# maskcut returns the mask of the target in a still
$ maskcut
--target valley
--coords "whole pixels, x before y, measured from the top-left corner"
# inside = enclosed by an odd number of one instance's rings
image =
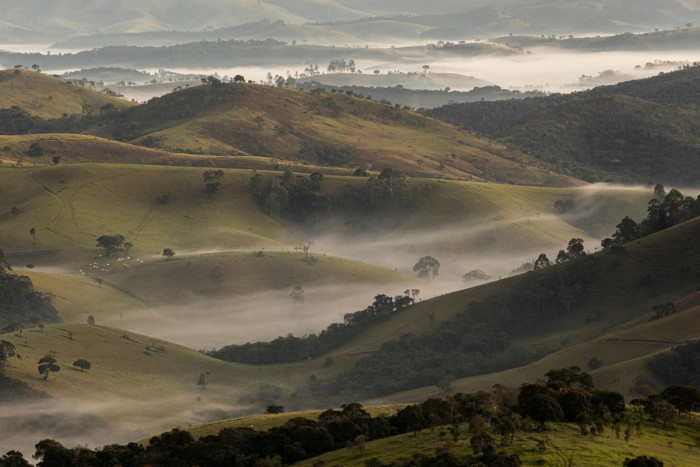
[[[697,26],[651,32],[639,16],[636,35],[617,31],[597,13],[589,18],[610,34],[575,36],[540,34],[531,4],[500,2],[477,10],[494,27],[490,40],[461,40],[452,34],[458,14],[427,15],[417,4],[389,21],[377,3],[312,2],[331,19],[307,23],[311,11],[272,1],[258,4],[276,15],[258,23],[256,8],[239,1],[243,23],[209,22],[206,31],[142,31],[136,18],[132,30],[73,36],[73,24],[46,30],[46,42],[74,50],[58,53],[0,51],[0,196],[0,454],[17,449],[28,459],[43,438],[100,452],[99,446],[138,441],[145,450],[150,438],[170,430],[187,447],[213,436],[255,436],[356,417],[354,401],[367,409],[362,421],[378,416],[384,426],[338,443],[335,432],[292,453],[288,447],[275,462],[389,462],[445,448],[450,455],[471,456],[476,428],[464,401],[459,422],[451,416],[460,397],[490,397],[478,412],[495,438],[506,391],[517,400],[507,408],[527,422],[492,448],[532,464],[545,456],[556,465],[582,445],[581,465],[649,453],[682,466],[697,459],[695,417],[676,416],[681,441],[670,441],[662,409],[638,414],[650,436],[620,441],[621,426],[633,431],[637,407],[623,406],[639,395],[651,407],[672,382],[653,369],[653,359],[700,338],[698,284],[700,193],[698,178],[700,70],[693,47]],[[527,74],[496,83],[492,77],[508,77],[496,64],[542,64],[539,58],[578,53],[581,62],[627,57],[628,70],[581,77],[574,93],[561,92],[574,69],[569,67],[556,86],[535,86]],[[623,410],[605,415],[593,404],[579,420],[569,414],[549,419],[548,441],[540,441],[524,387],[546,383],[556,404],[567,391],[581,391],[594,400],[603,393],[621,393]],[[595,387],[561,387],[557,396],[550,370],[575,367],[589,375]],[[342,59],[356,62],[361,70],[315,73],[312,64]],[[375,30],[374,40],[417,40],[419,44],[362,48],[355,41]],[[676,54],[643,68],[630,65],[650,52]],[[408,412],[427,410],[409,442]],[[675,2],[664,21],[697,8]],[[221,7],[213,0],[202,6],[202,18]],[[522,18],[531,18],[527,27],[510,31]],[[12,11],[15,22],[25,15],[19,6]],[[242,78],[247,66],[263,72]],[[180,42],[201,32],[205,40]]]

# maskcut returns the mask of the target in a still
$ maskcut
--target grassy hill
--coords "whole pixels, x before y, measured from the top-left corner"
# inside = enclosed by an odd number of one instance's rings
[[[640,337],[617,337],[614,333],[604,346],[592,345],[625,323],[629,326],[642,316],[648,317],[653,305],[678,300],[696,291],[697,283],[693,259],[700,249],[695,239],[700,223],[697,219],[626,246],[626,254],[621,256],[604,253],[598,255],[594,273],[587,276],[588,285],[578,284],[584,291],[580,300],[569,312],[559,310],[556,301],[546,304],[547,299],[533,298],[533,294],[549,293],[562,294],[545,287],[547,275],[558,275],[563,281],[570,273],[556,269],[576,264],[561,265],[478,287],[457,292],[418,304],[394,318],[392,325],[380,324],[354,341],[338,349],[336,353],[357,361],[366,356],[360,353],[373,348],[377,352],[342,379],[335,379],[319,390],[332,392],[333,384],[362,379],[376,371],[381,372],[385,361],[392,361],[392,368],[417,380],[431,376],[436,383],[445,375],[460,371],[461,364],[443,360],[443,353],[466,345],[460,341],[444,348],[429,344],[453,339],[461,324],[498,319],[492,313],[513,317],[502,324],[511,339],[511,345],[521,353],[556,352],[530,367],[514,370],[511,378],[506,379],[503,373],[456,382],[454,387],[463,390],[485,389],[499,381],[514,384],[514,380],[532,379],[552,368],[574,363],[585,368],[589,359],[595,356],[612,364],[647,356],[690,338],[697,338],[698,326],[675,327],[663,325],[663,319],[653,325],[664,327],[655,332],[664,338],[648,339],[648,331],[641,327],[635,333]],[[636,369],[628,374],[621,365],[599,382],[606,387],[622,388],[626,393],[638,374],[649,379],[649,372]],[[436,391],[434,387],[415,392],[371,400],[378,403],[399,402],[424,397]],[[549,318],[533,318],[513,327],[513,323],[521,323],[524,315],[531,316],[533,305]],[[405,359],[407,351],[414,348],[421,348],[421,357],[414,362]],[[697,309],[685,311],[675,319],[693,321],[697,313]],[[399,344],[381,345],[389,334]],[[489,340],[481,344],[484,349],[493,347]],[[398,337],[410,332],[415,334],[415,338]],[[438,365],[443,365],[444,372],[436,372]],[[421,365],[431,360],[430,369]],[[367,387],[354,389],[361,392],[368,391]],[[487,325],[481,333],[491,332]]]
[[[579,427],[573,424],[550,424],[548,431],[541,433],[528,432],[517,434],[512,445],[499,445],[497,450],[518,455],[523,465],[540,465],[561,466],[572,465],[620,466],[625,459],[644,455],[662,460],[665,465],[691,466],[697,464],[700,460],[694,441],[698,431],[694,420],[679,420],[674,429],[666,429],[658,427],[645,428],[642,436],[635,436],[628,443],[608,431],[602,435],[593,437],[581,437]],[[417,435],[411,433],[368,442],[363,453],[349,449],[337,450],[300,462],[299,466],[311,466],[321,462],[331,465],[359,465],[375,457],[385,464],[411,458],[415,455],[435,455],[437,449],[445,443],[445,437],[439,436],[440,429],[421,430]],[[472,436],[464,426],[460,431],[460,439],[449,451],[456,455],[463,456],[474,454],[468,439]],[[537,441],[544,443],[544,451],[540,454]]]
[[[93,91],[76,84],[68,84],[63,80],[45,74],[27,70],[0,70],[0,109],[9,109],[15,106],[22,108],[32,115],[44,118],[59,118],[66,115],[93,113],[99,113],[101,108],[109,104],[117,109],[123,109],[135,105],[128,101]],[[28,67],[32,64],[24,64]]]
[[[576,182],[547,171],[547,166],[504,147],[417,114],[360,98],[322,93],[313,93],[255,85],[221,84],[186,89],[152,100],[147,104],[123,113],[109,115],[91,131],[98,135],[172,151],[205,154],[237,155],[242,153],[321,165],[346,166],[380,170],[388,166],[400,169],[409,175],[434,176],[532,184],[558,185]]]
[[[117,329],[79,324],[58,324],[24,330],[21,335],[6,334],[1,337],[14,343],[23,360],[11,359],[6,366],[8,374],[65,401],[81,401],[82,406],[117,426],[133,429],[137,427],[154,432],[178,425],[259,412],[270,402],[281,403],[291,409],[303,408],[305,399],[292,393],[312,380],[326,381],[343,373],[368,352],[377,352],[381,344],[406,332],[431,333],[463,310],[466,303],[533,287],[533,282],[552,274],[559,274],[563,265],[424,301],[367,330],[350,343],[332,351],[333,365],[325,366],[326,356],[303,362],[284,365],[248,366],[225,363],[161,340]],[[675,301],[692,304],[692,300],[679,300],[697,289],[694,266],[698,250],[697,231],[700,221],[694,220],[628,245],[624,255],[599,254],[600,267],[586,295],[572,312],[539,324],[515,335],[517,344],[526,349],[545,347],[559,351],[534,364],[515,370],[453,381],[452,390],[488,389],[498,381],[508,385],[538,378],[549,369],[575,364],[584,367],[592,355],[603,360],[603,367],[593,372],[598,386],[626,391],[639,375],[646,381],[652,379],[642,369],[643,359],[677,342],[698,337],[697,314],[700,308],[692,307],[656,321],[646,322],[653,304]],[[54,351],[63,370],[44,382],[36,373],[36,360]],[[440,392],[433,387],[381,397],[381,403],[417,400]],[[71,368],[72,361],[88,357],[94,368],[84,372]],[[207,375],[206,391],[196,386],[199,373]],[[96,297],[113,293],[98,287],[94,292]]]
[[[339,241],[321,241],[325,235],[361,236],[366,246],[352,250],[355,257],[380,254],[374,247],[385,236],[402,232],[406,239],[396,247],[405,252],[435,249],[452,255],[478,249],[481,255],[492,249],[512,253],[542,249],[559,249],[573,236],[591,237],[609,235],[624,215],[641,218],[652,192],[643,190],[547,188],[461,182],[409,181],[409,187],[416,204],[407,211],[389,209],[370,212],[340,205],[332,215],[315,226],[296,225],[292,217],[267,215],[258,205],[249,190],[251,170],[225,169],[220,192],[213,196],[205,193],[202,168],[138,165],[78,164],[27,168],[3,168],[0,173],[7,195],[2,198],[0,223],[6,254],[24,255],[20,263],[31,262],[28,253],[33,252],[35,266],[65,264],[82,267],[100,252],[95,246],[96,237],[119,232],[134,245],[133,254],[142,259],[158,256],[166,246],[180,253],[206,249],[251,251],[266,246],[275,249],[297,245],[300,239],[309,236],[317,240],[316,251],[348,256],[335,248]],[[330,194],[367,186],[365,177],[338,177],[329,175],[324,178],[322,190]],[[554,203],[569,200],[577,207],[571,212],[559,216]],[[365,223],[369,230],[361,235],[347,222]],[[31,227],[36,228],[36,239],[28,235]],[[157,200],[164,195],[169,195],[166,204]],[[42,255],[47,258],[44,264],[35,258]]]

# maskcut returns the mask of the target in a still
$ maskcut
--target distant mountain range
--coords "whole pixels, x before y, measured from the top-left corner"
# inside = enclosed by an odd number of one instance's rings
[[[620,33],[684,27],[700,20],[700,3],[696,0],[650,0],[643,2],[628,0],[583,1],[563,0],[536,1],[532,0],[462,1],[452,0],[420,1],[278,0],[257,1],[251,0],[197,0],[144,1],[120,0],[105,2],[84,2],[80,0],[29,0],[6,7],[0,15],[0,43],[61,41],[74,36],[114,35],[112,44],[122,45],[119,35],[126,33],[189,31],[210,32],[214,30],[267,21],[272,24],[281,22],[267,37],[285,39],[295,35],[298,40],[323,41],[332,40],[336,43],[361,42],[391,38],[413,40],[430,38],[467,39],[489,34],[523,33],[532,34]],[[392,20],[392,28],[377,21]],[[258,33],[250,30],[235,38]]]

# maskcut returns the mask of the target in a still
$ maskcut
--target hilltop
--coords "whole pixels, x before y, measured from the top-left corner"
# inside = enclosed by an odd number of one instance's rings
[[[12,70],[0,70],[0,109],[10,109],[18,106],[30,115],[45,118],[58,118],[69,115],[97,114],[106,109],[112,110],[123,109],[133,106],[131,102],[103,93],[96,92],[77,84],[70,84],[58,78],[34,71],[16,69]]]
[[[248,154],[319,165],[342,166],[380,170],[388,166],[401,170],[408,175],[459,178],[528,184],[559,185],[577,182],[549,172],[545,165],[504,147],[407,110],[357,97],[318,92],[308,92],[246,84],[219,84],[181,90],[152,100],[146,104],[121,113],[114,113],[100,119],[100,124],[86,131],[102,136],[171,151],[226,155]]]

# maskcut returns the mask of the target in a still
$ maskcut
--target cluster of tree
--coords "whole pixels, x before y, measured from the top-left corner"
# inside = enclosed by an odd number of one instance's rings
[[[327,409],[315,420],[293,417],[283,425],[264,431],[256,431],[251,427],[225,428],[218,433],[195,440],[189,432],[177,429],[152,437],[146,446],[135,443],[125,445],[111,444],[92,450],[82,447],[66,448],[56,441],[45,439],[36,444],[34,458],[39,460],[39,466],[69,465],[78,466],[124,465],[183,466],[187,465],[218,466],[287,465],[333,450],[347,448],[363,453],[366,442],[400,434],[414,433],[438,426],[443,427],[435,456],[421,454],[386,465],[373,457],[365,465],[433,466],[438,465],[471,466],[482,465],[521,466],[519,456],[497,451],[497,446],[512,444],[517,433],[533,433],[546,431],[550,422],[570,422],[579,425],[581,436],[598,436],[611,427],[618,438],[623,433],[628,442],[635,430],[640,433],[645,414],[652,423],[663,422],[665,416],[674,417],[676,409],[686,412],[696,406],[687,404],[689,394],[696,398],[697,388],[669,388],[660,395],[632,401],[633,411],[627,410],[621,393],[594,389],[590,375],[575,366],[548,371],[546,383],[524,383],[518,388],[510,388],[497,384],[491,392],[455,393],[442,398],[430,398],[421,403],[406,406],[392,415],[371,416],[359,403],[344,404],[338,409]],[[458,456],[451,451],[454,443],[467,439],[474,455]],[[639,463],[656,458],[625,459],[624,465],[662,465]],[[9,452],[0,461],[0,465],[29,465],[1,463],[11,458],[20,459],[19,453]],[[270,406],[267,412],[278,413],[280,407]],[[672,407],[670,412],[659,412],[661,407]]]
[[[223,178],[224,174],[223,170],[218,169],[216,170],[208,170],[203,173],[203,177],[205,184],[205,189],[206,193],[210,194],[214,194],[218,192],[221,186],[221,179]]]
[[[130,242],[125,242],[125,237],[120,234],[115,234],[111,235],[103,235],[98,237],[96,246],[105,249],[105,256],[109,257],[113,257],[123,253],[127,253],[134,245]]]
[[[315,172],[306,177],[295,175],[288,167],[280,177],[256,173],[250,180],[250,190],[256,200],[265,212],[272,215],[288,214],[299,220],[312,222],[320,219],[330,214],[333,204],[333,199],[322,191],[323,174]]]
[[[685,196],[677,189],[672,189],[666,194],[663,186],[659,184],[654,189],[655,197],[648,202],[647,217],[638,223],[626,215],[616,227],[616,231],[611,237],[603,239],[601,244],[604,249],[608,249],[614,246],[619,246],[624,244],[652,234],[694,218],[700,216],[700,195],[696,198]]]
[[[667,352],[661,353],[653,357],[649,362],[650,367],[665,383],[675,385],[682,385],[700,387],[700,340],[678,346]]]
[[[257,173],[251,178],[249,189],[256,200],[265,212],[272,215],[289,215],[300,221],[315,222],[328,216],[337,210],[366,212],[390,209],[408,210],[415,204],[405,176],[401,171],[391,168],[386,168],[376,177],[369,177],[365,186],[347,186],[329,193],[323,187],[323,174],[315,172],[306,177],[294,174],[288,167],[280,176],[269,174]],[[366,172],[358,170],[358,176],[366,176]]]
[[[447,389],[452,379],[489,373],[526,364],[545,355],[548,351],[544,348],[536,352],[517,347],[512,343],[515,337],[538,327],[544,322],[555,320],[571,313],[587,294],[599,271],[599,259],[590,255],[543,270],[541,274],[517,276],[510,279],[514,283],[498,292],[466,305],[464,310],[432,332],[420,335],[406,334],[397,341],[385,342],[379,350],[357,362],[351,370],[326,380],[316,380],[310,384],[309,391],[315,398],[346,399],[350,397],[375,397],[417,387],[435,384]]]
[[[36,291],[30,278],[26,276],[19,276],[10,272],[12,268],[5,258],[4,252],[0,249],[0,332],[8,332],[17,331],[24,327],[44,322],[48,323],[55,322],[59,320],[57,311],[52,304],[52,298],[50,294],[44,294]]]
[[[327,69],[329,73],[341,73],[347,71],[351,73],[355,73],[356,69],[355,63],[353,59],[347,61],[343,58],[338,59],[333,59],[328,63]]]
[[[231,345],[205,352],[210,356],[224,360],[235,362],[253,364],[264,364],[292,362],[319,356],[339,346],[348,341],[364,329],[408,308],[415,301],[407,289],[406,294],[392,297],[382,294],[375,296],[373,304],[363,310],[345,314],[343,323],[333,323],[317,335],[313,334],[299,338],[290,334],[286,337],[280,337],[270,342],[247,343],[243,345]],[[413,296],[418,292],[414,290]]]

